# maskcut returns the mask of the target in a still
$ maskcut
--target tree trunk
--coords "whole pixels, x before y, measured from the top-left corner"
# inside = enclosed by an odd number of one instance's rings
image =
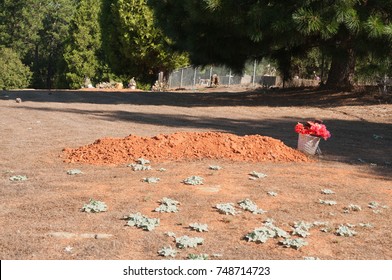
[[[338,50],[332,57],[331,67],[330,68],[326,85],[329,88],[341,89],[350,91],[353,87],[354,79],[355,68],[356,58],[354,49],[352,47],[348,47],[343,49]]]

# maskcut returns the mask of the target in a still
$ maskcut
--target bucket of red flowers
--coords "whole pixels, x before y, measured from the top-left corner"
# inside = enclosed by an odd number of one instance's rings
[[[295,131],[299,134],[298,143],[298,150],[299,150],[310,155],[314,155],[317,151],[320,140],[322,137],[325,141],[332,136],[321,120],[316,120],[314,121],[307,121],[305,124],[299,123],[295,126]]]

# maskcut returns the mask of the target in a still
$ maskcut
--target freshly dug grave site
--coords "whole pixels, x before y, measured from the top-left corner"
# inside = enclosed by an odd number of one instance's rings
[[[132,162],[138,158],[147,158],[159,162],[177,161],[199,159],[226,159],[234,161],[263,162],[305,162],[312,161],[306,155],[285,145],[282,141],[269,137],[257,135],[252,135],[238,136],[230,133],[212,132],[177,132],[169,135],[160,134],[153,137],[142,137],[133,135],[123,138],[105,138],[96,140],[93,144],[80,147],[75,149],[67,148],[63,149],[63,157],[65,162],[74,163],[85,163],[97,165],[114,165]]]

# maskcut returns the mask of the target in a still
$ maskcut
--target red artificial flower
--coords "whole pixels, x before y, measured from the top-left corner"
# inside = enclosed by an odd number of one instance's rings
[[[326,127],[322,122],[322,121],[317,120],[315,121],[309,121],[304,125],[300,123],[298,123],[295,127],[295,132],[302,134],[305,134],[323,138],[325,140],[326,140],[331,137],[331,136],[330,132],[326,129]]]

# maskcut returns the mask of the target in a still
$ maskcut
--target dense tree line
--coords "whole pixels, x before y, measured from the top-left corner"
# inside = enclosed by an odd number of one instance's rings
[[[156,10],[159,24],[172,39],[177,49],[189,52],[191,61],[200,65],[211,63],[224,64],[240,71],[248,59],[270,58],[275,60],[283,77],[287,79],[293,76],[293,71],[305,60],[317,53],[322,69],[328,72],[326,84],[331,87],[351,88],[354,82],[354,74],[361,70],[375,73],[379,70],[388,70],[392,43],[392,0],[295,0],[282,1],[268,0],[149,0]]]
[[[85,78],[89,78],[95,83],[102,81],[116,80],[125,82],[133,77],[143,83],[152,83],[159,71],[169,71],[176,67],[187,63],[187,57],[171,49],[172,43],[154,23],[154,13],[145,0],[0,0],[0,62],[7,62],[1,63],[0,88],[10,88],[31,86],[37,88],[80,88],[84,83]]]
[[[286,79],[300,74],[309,75],[314,72],[325,78],[327,86],[350,88],[357,77],[391,72],[392,22],[392,0],[291,0],[285,1],[265,0],[17,0],[0,0],[0,88],[23,87],[48,88],[63,87],[80,88],[88,76],[94,83],[112,80],[127,82],[131,77],[150,85],[161,70],[166,72],[188,63],[188,55],[191,62],[196,65],[223,64],[238,72],[243,71],[246,61],[267,59],[275,62],[281,75]]]

